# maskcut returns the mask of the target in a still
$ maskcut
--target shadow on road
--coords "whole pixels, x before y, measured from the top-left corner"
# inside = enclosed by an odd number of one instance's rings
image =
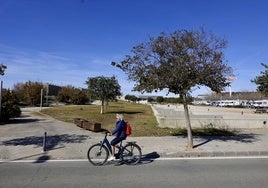
[[[156,152],[152,152],[144,155],[143,154],[140,161],[139,164],[147,164],[152,162],[156,159],[160,157],[160,155]]]
[[[161,156],[156,152],[152,152],[141,156],[141,158],[139,162],[140,163],[138,163],[133,166],[142,165],[148,164],[153,162],[155,162],[153,161]],[[108,166],[110,164],[111,166],[111,164],[116,166],[120,166],[125,164],[127,164],[121,161],[117,162],[119,161],[113,161],[111,162],[107,162]]]
[[[65,144],[63,143],[82,143],[89,137],[85,135],[79,135],[71,134],[73,135],[67,134],[64,134],[60,135],[46,136],[46,151],[57,149],[56,146],[61,145],[61,146]],[[42,147],[43,145],[44,137],[42,136],[36,137],[38,136],[31,136],[29,137],[17,138],[5,141],[2,142],[2,145],[11,146],[18,146],[36,145],[36,147]]]
[[[45,119],[41,119],[31,118],[22,118],[20,119],[13,119],[11,120],[7,123],[4,125],[13,124],[23,124],[35,122],[42,121],[46,120]]]
[[[50,158],[51,157],[47,155],[43,155],[41,156],[34,162],[32,163],[43,163],[49,160]]]
[[[224,142],[233,141],[244,143],[252,143],[258,141],[257,136],[258,138],[258,134],[250,133],[239,133],[239,131],[236,135],[232,136],[197,136],[194,138],[200,138],[202,140],[200,144],[194,145],[194,148],[196,148],[206,144],[212,141],[220,141]]]

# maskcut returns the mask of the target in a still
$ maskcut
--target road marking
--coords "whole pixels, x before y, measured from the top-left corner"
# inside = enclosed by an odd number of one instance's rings
[[[51,160],[40,160],[36,159],[38,160],[0,160],[0,163],[38,163],[53,162],[84,162],[89,160],[86,159],[62,159],[58,160],[58,159],[53,160],[55,159]]]
[[[165,160],[216,160],[233,159],[268,159],[268,156],[236,156],[238,157],[232,156],[234,157],[188,157],[172,158],[158,158],[154,160],[160,160],[164,161]]]
[[[238,157],[190,157],[172,158],[165,157],[155,158],[144,158],[144,160],[148,159],[158,161],[163,161],[182,160],[217,160],[236,159],[268,159],[268,156],[240,156]],[[54,160],[13,160],[15,161],[9,160],[0,160],[0,163],[38,163],[55,162],[88,162],[88,159],[59,159],[61,160],[56,159]]]

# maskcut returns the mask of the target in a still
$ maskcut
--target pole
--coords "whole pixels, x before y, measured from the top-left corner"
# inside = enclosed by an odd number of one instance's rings
[[[49,89],[49,85],[47,83],[46,96],[46,106],[48,106],[48,97]]]
[[[47,132],[44,132],[43,143],[43,150],[45,153],[46,149],[46,142]]]
[[[40,99],[41,97],[40,102],[40,111],[42,111],[42,107],[43,93],[43,89],[41,89],[41,95]]]

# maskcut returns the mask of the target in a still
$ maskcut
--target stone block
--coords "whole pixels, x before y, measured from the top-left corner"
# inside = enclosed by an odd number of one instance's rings
[[[80,118],[74,118],[74,124],[78,125],[77,126],[82,128],[83,124],[83,122],[84,120]]]
[[[84,120],[83,123],[83,129],[84,129],[92,131],[97,132],[101,130],[101,124],[99,123],[94,122],[90,121],[88,121]]]

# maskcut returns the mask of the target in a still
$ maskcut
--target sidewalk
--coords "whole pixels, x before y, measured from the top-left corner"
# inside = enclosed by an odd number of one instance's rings
[[[5,125],[0,125],[0,161],[33,160],[38,160],[42,159],[46,160],[57,159],[63,160],[72,159],[87,159],[87,149],[93,144],[100,142],[104,136],[103,133],[96,133],[84,130],[71,123],[62,122],[43,115],[33,114],[30,109],[23,109],[23,116],[13,123]],[[195,149],[191,150],[187,150],[187,137],[168,136],[164,137],[128,137],[126,141],[135,141],[142,147],[142,153],[144,158],[175,157],[225,157],[248,156],[268,156],[268,129],[248,129],[240,131],[239,136],[227,137],[200,137],[194,138]],[[43,140],[45,131],[47,134],[46,151],[43,151]]]

